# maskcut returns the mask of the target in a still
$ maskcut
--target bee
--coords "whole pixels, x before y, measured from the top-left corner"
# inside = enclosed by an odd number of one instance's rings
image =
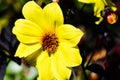
[[[118,18],[118,16],[116,12],[112,11],[110,7],[106,6],[104,10],[101,12],[101,16],[104,18],[106,18],[104,19],[108,22],[107,23],[111,24],[115,24],[117,22]]]

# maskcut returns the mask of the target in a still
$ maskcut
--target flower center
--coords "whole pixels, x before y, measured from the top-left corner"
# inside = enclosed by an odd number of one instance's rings
[[[55,52],[58,46],[58,39],[54,33],[46,33],[43,37],[42,43],[43,41],[42,47],[43,45],[43,50],[44,50],[48,51],[49,55],[50,55],[50,54]]]

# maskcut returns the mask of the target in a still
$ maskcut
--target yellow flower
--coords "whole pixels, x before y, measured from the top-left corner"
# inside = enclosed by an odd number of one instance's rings
[[[38,70],[39,75],[38,80],[51,80],[55,79],[60,80],[64,80],[69,79],[69,78],[71,74],[71,68],[75,66],[77,66],[81,64],[82,59],[79,52],[77,45],[79,41],[83,35],[83,32],[79,29],[78,29],[73,26],[69,24],[64,24],[64,20],[62,12],[58,4],[54,2],[47,5],[42,9],[42,8],[33,1],[28,1],[24,6],[22,10],[25,19],[19,19],[15,22],[15,26],[13,28],[13,32],[16,36],[17,38],[20,42],[20,44],[16,52],[15,56],[17,56],[21,58],[25,58],[29,63],[34,64],[36,60],[36,67]]]

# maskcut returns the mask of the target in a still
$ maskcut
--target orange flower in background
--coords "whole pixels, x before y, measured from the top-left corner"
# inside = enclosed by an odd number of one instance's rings
[[[83,35],[83,32],[79,29],[78,29],[73,26],[69,24],[64,24],[64,20],[62,12],[59,6],[56,2],[51,3],[45,6],[43,9],[37,4],[33,1],[28,1],[24,6],[22,10],[25,19],[19,19],[15,22],[15,26],[13,28],[13,32],[16,36],[20,43],[16,52],[15,56],[22,58],[25,58],[30,64],[34,64],[38,70],[39,75],[38,80],[61,80],[65,80],[70,78],[71,72],[72,67],[78,66],[81,64],[82,60],[79,49],[77,46],[80,40]]]

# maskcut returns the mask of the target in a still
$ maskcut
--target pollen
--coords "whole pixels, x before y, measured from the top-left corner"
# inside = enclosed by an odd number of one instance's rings
[[[43,36],[42,40],[42,44],[43,50],[46,50],[49,54],[50,56],[51,53],[55,53],[56,49],[57,51],[58,43],[58,39],[54,33],[49,33],[51,32],[47,33]]]

